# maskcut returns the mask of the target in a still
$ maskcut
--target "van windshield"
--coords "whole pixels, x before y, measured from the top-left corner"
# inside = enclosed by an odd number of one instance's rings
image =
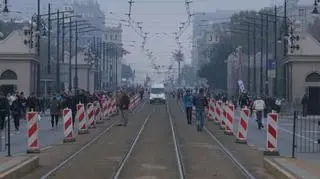
[[[151,88],[151,93],[154,94],[159,94],[164,93],[164,88]]]

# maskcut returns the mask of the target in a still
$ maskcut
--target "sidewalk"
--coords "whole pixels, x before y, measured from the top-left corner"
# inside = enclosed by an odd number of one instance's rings
[[[264,160],[264,167],[272,173],[278,178],[285,179],[319,179],[320,177],[320,161],[318,160],[304,160],[291,158],[279,157],[265,157]]]
[[[25,156],[20,155],[22,156],[4,157],[0,157],[0,179],[10,179],[17,178],[21,177],[37,168],[39,165],[39,157],[35,156],[29,156],[23,155]]]

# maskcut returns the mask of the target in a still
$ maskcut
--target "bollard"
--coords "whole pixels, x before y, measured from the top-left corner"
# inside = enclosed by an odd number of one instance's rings
[[[72,110],[68,108],[64,108],[66,109],[63,109],[63,114],[64,130],[64,136],[63,143],[75,142],[75,137],[73,131],[73,126],[72,122],[73,124],[72,114]]]
[[[215,111],[215,124],[219,125],[220,123],[221,110],[219,109],[221,109],[220,104],[221,106],[220,102],[216,102]]]
[[[86,134],[88,133],[87,122],[87,117],[85,113],[85,111],[84,104],[80,104],[82,103],[76,105],[77,109],[76,119],[77,119],[79,123],[78,123],[79,125],[78,134]]]
[[[222,113],[220,120],[220,129],[225,130],[225,125],[226,111],[226,104],[222,103],[221,110],[221,115]]]
[[[225,134],[228,135],[233,135],[233,130],[234,114],[234,105],[230,103],[231,104],[226,104],[225,108],[226,110],[226,116],[225,120],[226,118],[225,123],[226,123],[225,130]]]
[[[27,115],[27,126],[28,126],[27,130],[28,134],[27,135],[28,139],[27,140],[28,150],[27,148],[27,153],[40,153],[39,138],[38,134],[38,130],[39,130],[37,121],[38,119],[38,114],[37,112],[33,112],[33,109],[32,112],[28,112]]]
[[[99,102],[95,102],[94,105],[95,103],[94,107],[95,111],[95,118],[96,124],[103,124],[104,122],[102,119],[101,111],[101,107]]]
[[[240,120],[238,126],[237,136],[236,142],[242,144],[247,144],[247,140],[248,124],[250,114],[250,110],[246,107],[242,109],[241,108],[240,115]]]
[[[92,103],[88,103],[87,107],[88,119],[88,126],[89,130],[91,128],[96,128],[95,123],[95,118],[94,105]]]
[[[266,151],[264,151],[264,155],[279,156],[278,148],[277,144],[278,132],[278,114],[273,112],[271,113],[269,113],[267,119],[267,136],[266,147]]]

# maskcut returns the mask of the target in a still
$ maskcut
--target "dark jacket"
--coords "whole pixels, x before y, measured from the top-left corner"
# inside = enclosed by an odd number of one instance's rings
[[[205,109],[205,107],[209,106],[208,105],[208,102],[205,96],[200,94],[193,99],[193,103],[196,109],[197,110],[201,111]]]
[[[128,95],[124,93],[121,97],[120,100],[120,108],[121,110],[125,110],[129,109],[130,101],[130,99]]]
[[[0,96],[0,113],[6,115],[8,115],[10,111],[10,106],[8,101],[6,97],[1,95]]]

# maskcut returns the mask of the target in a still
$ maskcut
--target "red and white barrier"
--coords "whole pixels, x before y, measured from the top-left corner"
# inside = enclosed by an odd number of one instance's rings
[[[221,107],[221,113],[220,124],[220,128],[224,130],[226,125],[225,123],[226,117],[226,104],[222,103],[220,104],[222,104]]]
[[[76,108],[77,106],[76,120],[78,120],[78,124],[79,126],[78,130],[78,134],[84,134],[88,133],[87,122],[87,117],[85,111],[84,104],[80,104],[82,103],[78,104],[77,104]]]
[[[88,126],[89,128],[93,128],[97,127],[95,125],[95,114],[94,105],[92,103],[88,103],[87,107],[88,119]]]
[[[102,105],[102,109],[101,113],[102,117],[103,120],[108,119],[108,101],[107,100],[103,102]]]
[[[225,130],[225,134],[229,135],[233,135],[233,131],[234,115],[234,105],[230,103],[231,104],[226,104],[225,108],[226,110],[226,116],[225,120],[226,118],[225,123],[226,123]]]
[[[27,132],[28,132],[27,137],[27,143],[28,147],[27,149],[27,153],[40,153],[39,138],[38,133],[39,127],[37,122],[38,118],[38,113],[33,111],[27,113],[27,127],[28,125]]]
[[[266,155],[279,155],[277,142],[278,134],[278,114],[274,112],[270,113],[269,112],[267,119],[267,136],[266,147],[266,151],[263,153]]]
[[[63,109],[63,115],[64,131],[64,137],[63,141],[64,143],[73,142],[75,141],[75,137],[73,131],[73,123],[72,114],[72,110],[68,108],[64,108],[66,109]]]
[[[211,99],[209,105],[209,119],[211,120],[215,120],[215,103],[214,99]]]
[[[99,101],[95,101],[97,102],[94,102],[95,117],[96,124],[103,124],[104,122],[102,119],[101,107]]]
[[[217,101],[219,102],[216,102],[215,109],[215,122],[216,124],[220,124],[221,116],[221,105],[222,105],[221,101]]]
[[[242,109],[241,108],[240,115],[240,120],[238,126],[237,136],[236,142],[239,143],[246,144],[247,142],[248,125],[249,118],[250,114],[250,110],[246,107]]]

